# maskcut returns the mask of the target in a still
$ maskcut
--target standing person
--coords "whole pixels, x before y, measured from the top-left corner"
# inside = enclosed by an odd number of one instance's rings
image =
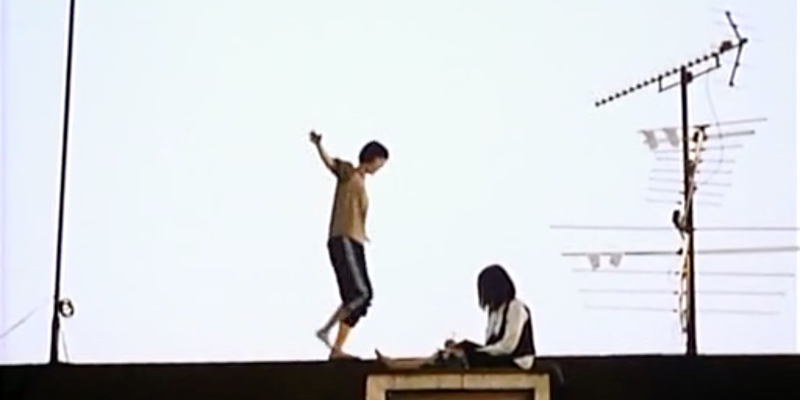
[[[470,368],[497,367],[513,367],[525,369],[532,369],[534,363],[535,353],[532,318],[529,308],[520,300],[516,298],[516,288],[508,273],[501,265],[494,264],[483,269],[479,274],[477,287],[479,304],[487,313],[488,320],[485,345],[481,345],[468,341],[459,342],[447,341],[444,349],[427,358],[394,359],[386,357],[376,350],[377,358],[392,368],[409,369],[417,368],[427,365],[435,365],[442,357],[455,356],[466,361]]]
[[[368,199],[364,184],[366,175],[376,173],[390,157],[387,148],[377,141],[370,141],[360,150],[358,167],[339,158],[332,158],[321,145],[321,135],[311,130],[310,138],[325,166],[333,173],[337,180],[327,242],[328,254],[334,270],[342,303],[334,312],[325,325],[316,332],[316,336],[330,349],[330,359],[354,358],[342,350],[350,332],[367,312],[372,300],[373,293],[367,270],[364,249],[364,242],[368,241],[365,231],[365,223],[368,206]],[[335,342],[331,345],[328,338],[330,330],[338,322],[338,330]]]

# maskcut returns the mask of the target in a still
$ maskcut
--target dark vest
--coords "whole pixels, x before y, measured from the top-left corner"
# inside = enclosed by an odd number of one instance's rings
[[[529,355],[535,355],[535,348],[533,336],[533,330],[530,311],[528,307],[524,305],[527,315],[519,341],[514,351],[509,356],[516,358]],[[507,306],[501,318],[501,328],[487,340],[486,345],[491,345],[501,340],[505,333],[507,323],[506,323],[508,311],[510,307]]]

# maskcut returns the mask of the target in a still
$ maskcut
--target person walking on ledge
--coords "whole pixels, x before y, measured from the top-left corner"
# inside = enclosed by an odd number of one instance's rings
[[[327,322],[315,334],[330,350],[329,359],[354,358],[342,350],[350,332],[366,314],[373,297],[373,292],[367,271],[364,244],[368,240],[364,230],[368,206],[368,199],[364,185],[366,175],[373,174],[383,167],[389,156],[388,148],[376,141],[372,141],[363,146],[359,154],[359,165],[355,166],[351,163],[338,158],[332,158],[321,145],[321,135],[311,130],[310,138],[324,164],[334,175],[337,179],[327,245],[329,257],[334,270],[342,303],[336,309]],[[330,329],[338,323],[337,337],[332,345],[329,340]]]

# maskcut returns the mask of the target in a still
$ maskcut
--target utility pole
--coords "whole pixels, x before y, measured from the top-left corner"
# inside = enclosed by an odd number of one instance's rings
[[[61,165],[58,220],[56,250],[56,259],[52,313],[49,364],[54,365],[59,363],[58,340],[60,329],[60,317],[62,313],[67,318],[74,310],[70,302],[61,298],[61,283],[63,238],[67,167],[68,143],[70,106],[73,46],[74,30],[75,0],[70,0],[69,5],[68,39],[66,63],[65,82],[64,116],[63,120]]]
[[[696,77],[706,74],[721,67],[720,56],[725,53],[734,49],[738,50],[735,62],[731,72],[729,86],[733,86],[734,78],[743,47],[748,40],[740,36],[737,27],[733,21],[730,12],[726,12],[726,16],[736,36],[736,43],[727,40],[722,42],[717,50],[644,81],[596,102],[594,106],[599,107],[658,82],[659,92],[663,92],[675,86],[680,86],[681,115],[682,127],[682,149],[684,198],[682,208],[674,218],[675,224],[680,231],[684,240],[681,261],[681,292],[685,291],[686,299],[680,311],[686,318],[686,355],[691,356],[697,355],[695,287],[694,228],[693,199],[696,186],[694,178],[698,159],[692,159],[689,143],[688,87]],[[697,74],[692,74],[691,69],[714,60],[714,65]],[[664,86],[664,80],[679,73],[679,82]],[[700,145],[701,138],[697,138],[696,146]]]

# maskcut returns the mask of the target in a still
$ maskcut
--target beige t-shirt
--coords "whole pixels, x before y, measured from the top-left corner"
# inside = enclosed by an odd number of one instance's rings
[[[329,231],[329,237],[344,236],[361,243],[365,242],[365,223],[368,206],[368,200],[364,184],[364,176],[349,162],[339,159],[334,159],[334,166],[332,171],[337,178],[337,182],[334,199]]]

